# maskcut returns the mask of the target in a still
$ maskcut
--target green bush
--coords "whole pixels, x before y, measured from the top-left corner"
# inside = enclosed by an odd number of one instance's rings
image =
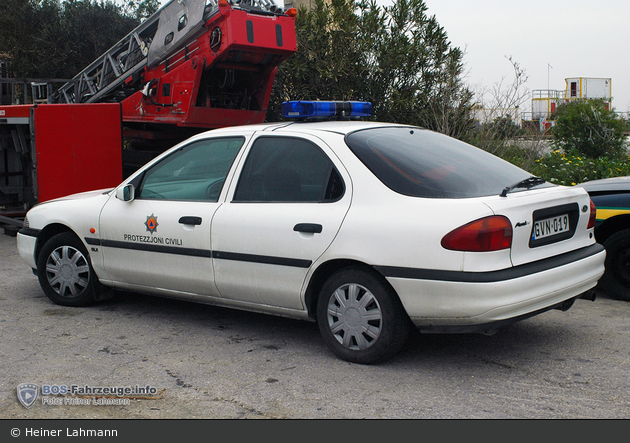
[[[573,150],[568,155],[559,150],[556,150],[535,161],[528,171],[535,175],[543,178],[549,182],[556,184],[570,186],[581,183],[594,180],[613,177],[630,175],[630,160],[627,155],[623,158],[617,159],[611,159],[604,156],[597,158],[588,158]],[[522,166],[513,162],[518,166]]]
[[[493,139],[504,140],[508,140],[524,134],[525,132],[520,126],[513,121],[510,115],[506,115],[495,119],[491,122],[482,125],[481,132],[485,132],[491,134]]]
[[[623,159],[626,154],[625,122],[603,100],[597,99],[577,100],[560,105],[551,117],[556,122],[550,131],[554,138],[554,146],[565,152],[577,151],[580,155],[591,158],[603,157]]]
[[[622,119],[601,100],[578,100],[561,105],[553,116],[556,120],[556,125],[551,129],[553,151],[547,154],[543,154],[549,149],[548,137],[542,134],[537,137],[530,135],[527,141],[520,143],[516,140],[517,136],[525,134],[525,130],[521,129],[508,118],[497,119],[490,124],[480,125],[466,136],[464,140],[554,184],[570,186],[589,181],[620,176],[630,176],[630,161],[625,133],[628,129],[630,122]]]

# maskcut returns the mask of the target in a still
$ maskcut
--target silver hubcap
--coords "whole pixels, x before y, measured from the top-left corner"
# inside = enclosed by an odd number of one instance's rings
[[[80,295],[87,286],[89,279],[89,266],[87,260],[80,251],[70,246],[61,246],[53,251],[49,256],[46,265],[46,271],[48,282],[55,292],[64,297],[74,297]]]
[[[334,336],[344,347],[354,350],[360,350],[367,349],[375,343],[381,333],[382,323],[382,313],[378,302],[372,293],[366,288],[360,285],[351,283],[339,287],[330,297],[327,309],[327,315],[329,327]]]

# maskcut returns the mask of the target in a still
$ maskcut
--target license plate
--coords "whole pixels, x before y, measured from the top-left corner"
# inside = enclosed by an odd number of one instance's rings
[[[541,239],[569,231],[569,218],[568,214],[564,214],[558,216],[538,221],[534,223],[532,236],[532,240],[537,240]]]

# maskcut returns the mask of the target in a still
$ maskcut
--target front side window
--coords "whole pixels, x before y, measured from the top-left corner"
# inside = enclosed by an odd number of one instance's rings
[[[402,194],[416,197],[437,198],[465,198],[498,195],[506,188],[528,178],[531,174],[494,155],[448,136],[425,129],[409,127],[383,127],[352,132],[346,138],[346,143],[355,154],[375,176],[391,189]]]
[[[344,194],[344,185],[340,175],[329,158],[317,145],[304,139],[288,137],[261,137],[255,141],[246,161],[238,183],[234,198],[234,202],[325,202],[338,200]]]
[[[217,201],[227,175],[244,141],[243,137],[229,137],[231,138],[208,139],[194,142],[181,148],[151,167],[143,174],[141,184],[135,196],[139,199],[158,199],[188,201]]]

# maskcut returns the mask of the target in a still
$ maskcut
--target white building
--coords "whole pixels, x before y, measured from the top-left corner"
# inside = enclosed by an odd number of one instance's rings
[[[603,99],[609,106],[612,100],[611,85],[612,83],[610,78],[595,78],[574,77],[565,79],[566,86],[564,91],[560,90],[534,90],[532,93],[532,120],[547,120],[556,109],[559,104],[579,99]]]

